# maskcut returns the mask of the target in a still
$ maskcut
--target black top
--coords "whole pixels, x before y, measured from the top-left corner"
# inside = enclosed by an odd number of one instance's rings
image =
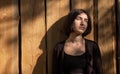
[[[64,64],[63,62],[64,66],[64,73],[67,74],[81,74],[79,73],[84,74],[85,69],[86,65],[86,54],[84,53],[81,55],[79,55],[75,56],[64,53]]]
[[[86,52],[86,62],[87,60],[86,66],[86,70],[85,68],[86,72],[85,70],[86,73],[84,74],[103,74],[102,67],[102,62],[101,57],[100,50],[97,43],[93,41],[86,39],[85,40],[85,46],[86,50],[85,48]],[[64,55],[64,49],[63,51],[64,47],[65,41],[64,41],[57,43],[55,47],[54,48],[53,57],[53,61],[52,68],[53,66],[52,70],[52,74],[65,74],[64,71],[64,63],[63,65],[64,61],[64,57],[65,53]]]

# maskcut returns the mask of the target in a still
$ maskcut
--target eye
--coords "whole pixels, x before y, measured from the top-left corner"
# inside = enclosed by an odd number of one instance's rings
[[[88,19],[85,19],[85,22],[88,22]]]
[[[79,17],[76,17],[76,20],[81,20],[83,18]]]

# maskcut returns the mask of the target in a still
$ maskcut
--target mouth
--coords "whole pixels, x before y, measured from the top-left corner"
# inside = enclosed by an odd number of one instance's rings
[[[79,29],[84,30],[85,30],[85,27],[79,27]]]

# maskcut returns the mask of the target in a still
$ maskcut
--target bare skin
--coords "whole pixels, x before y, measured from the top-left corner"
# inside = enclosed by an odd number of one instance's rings
[[[66,41],[65,43],[64,50],[65,53],[71,55],[76,56],[77,55],[81,55],[85,53],[85,40],[82,36],[82,35],[85,31],[87,27],[88,18],[86,14],[84,13],[82,13],[78,15],[74,21],[72,25],[73,31],[74,32],[70,33],[70,35]]]

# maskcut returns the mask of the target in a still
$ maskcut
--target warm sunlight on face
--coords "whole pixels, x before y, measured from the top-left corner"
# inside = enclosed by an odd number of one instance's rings
[[[75,19],[72,25],[72,27],[75,33],[80,34],[82,34],[86,31],[88,23],[88,16],[84,13],[82,13],[78,15]]]

